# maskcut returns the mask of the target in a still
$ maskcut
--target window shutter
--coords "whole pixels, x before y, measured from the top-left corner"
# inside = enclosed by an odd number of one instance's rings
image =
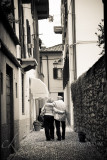
[[[27,32],[27,45],[29,57],[31,54],[31,38],[30,27],[28,19],[26,20]]]
[[[31,43],[30,31],[30,27],[29,22],[30,21],[26,20],[27,28],[27,42],[28,44]]]
[[[57,79],[57,68],[53,68],[53,78],[56,79]]]

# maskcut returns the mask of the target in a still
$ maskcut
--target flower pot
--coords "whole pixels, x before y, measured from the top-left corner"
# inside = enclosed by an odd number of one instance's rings
[[[35,132],[36,131],[40,131],[41,127],[41,125],[34,125]]]
[[[34,121],[33,123],[35,131],[40,131],[41,127],[41,123],[37,121]]]
[[[79,143],[80,142],[85,142],[86,134],[82,132],[78,132]]]

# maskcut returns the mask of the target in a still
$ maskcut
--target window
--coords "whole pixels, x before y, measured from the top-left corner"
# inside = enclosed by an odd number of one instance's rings
[[[62,74],[63,76],[62,68],[53,68],[53,78],[56,79],[62,79],[63,78]]]
[[[6,14],[8,21],[14,30],[15,30],[15,22],[14,9],[14,0],[0,0],[0,6],[2,6],[2,10],[3,9],[5,14]]]

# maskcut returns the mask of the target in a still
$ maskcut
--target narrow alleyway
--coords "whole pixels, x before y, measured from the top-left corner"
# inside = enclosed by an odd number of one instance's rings
[[[15,153],[17,154],[11,155],[9,158],[8,156],[8,160],[12,159],[13,160],[104,160],[104,159],[100,153],[96,150],[94,145],[90,144],[89,142],[81,143],[79,142],[78,138],[77,133],[71,131],[70,128],[67,128],[66,133],[66,139],[61,141],[57,141],[55,135],[55,140],[53,141],[47,141],[45,140],[44,129],[41,129],[41,131],[33,131],[28,135],[21,141],[21,145],[20,149]]]

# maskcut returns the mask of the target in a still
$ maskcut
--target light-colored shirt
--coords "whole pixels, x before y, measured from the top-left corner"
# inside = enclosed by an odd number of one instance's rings
[[[55,112],[54,115],[54,119],[58,120],[59,121],[65,121],[66,119],[66,114],[67,114],[66,110],[66,106],[64,102],[62,101],[64,100],[58,100],[53,102],[54,106],[57,110],[63,111],[63,115],[62,113]]]
[[[54,116],[54,112],[53,107],[54,107],[53,103],[46,103],[41,110],[41,112],[45,115],[49,115]]]
[[[46,103],[41,110],[41,114],[45,115],[49,115],[54,116],[54,114],[58,113],[63,114],[65,112],[60,110],[59,110],[55,107],[54,103]]]

